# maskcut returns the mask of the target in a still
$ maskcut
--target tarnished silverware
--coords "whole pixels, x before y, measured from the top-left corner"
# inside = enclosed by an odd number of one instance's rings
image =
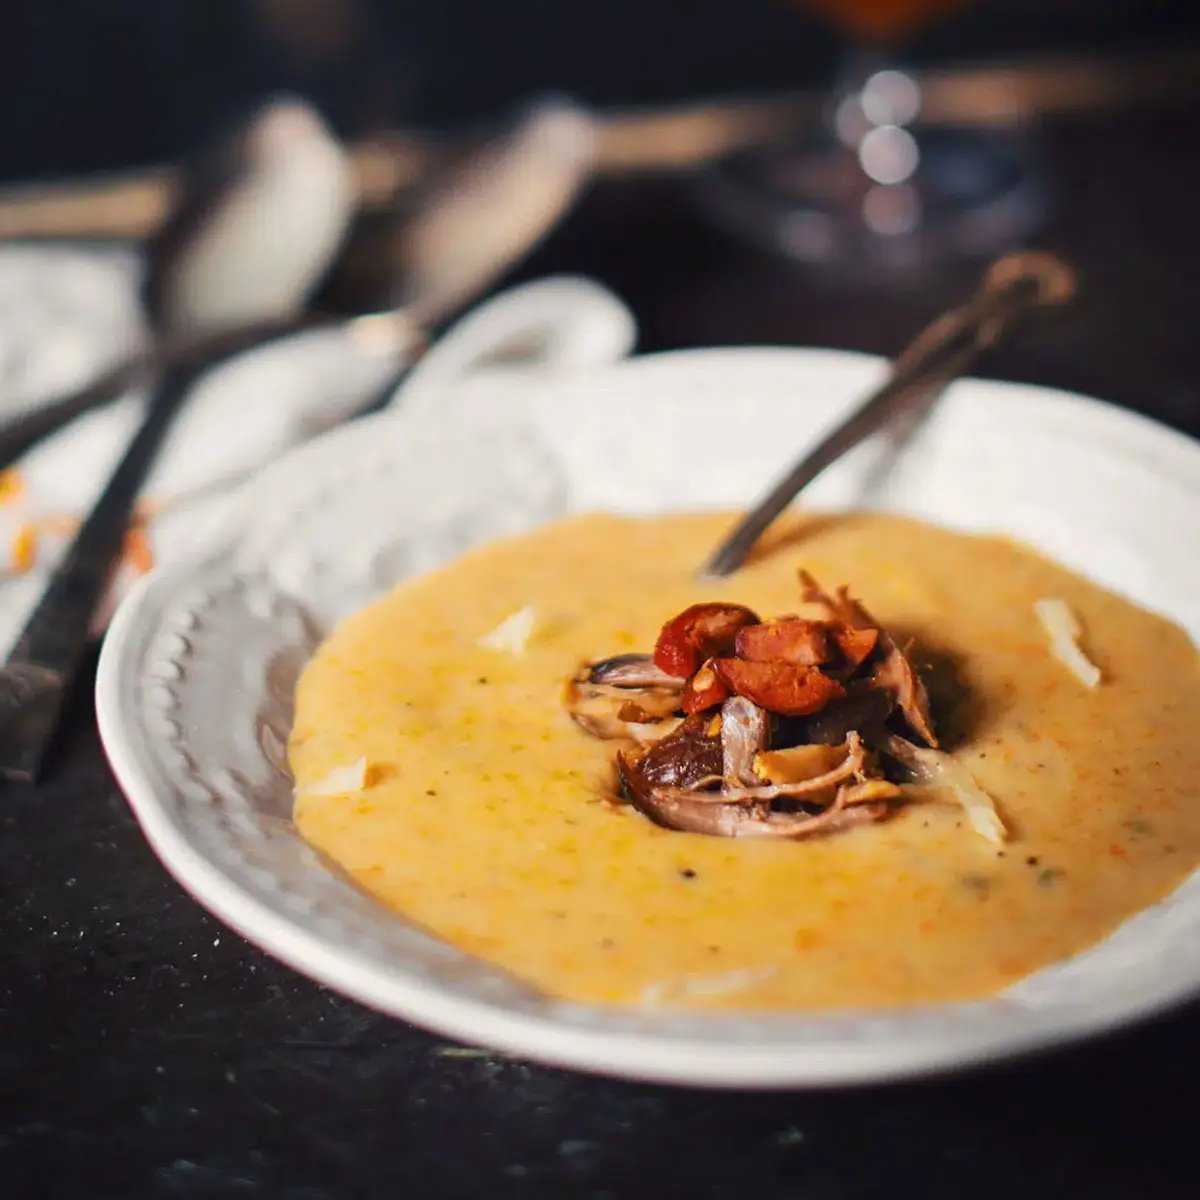
[[[1061,259],[1049,254],[1025,252],[1006,256],[991,265],[974,297],[965,306],[945,313],[926,328],[894,363],[889,379],[793,467],[734,528],[703,567],[701,574],[710,577],[726,576],[738,568],[766,529],[822,471],[873,433],[929,403],[953,380],[968,368],[982,352],[995,346],[1019,321],[1040,309],[1063,305],[1075,294],[1075,273]]]
[[[404,301],[392,309],[340,322],[348,334],[382,354],[403,356],[403,367],[350,416],[370,412],[385,403],[441,327],[530,249],[572,203],[590,168],[590,127],[581,113],[553,108],[537,111],[507,142],[474,160],[447,187],[445,209],[432,197],[425,220],[415,230],[398,265],[397,294]],[[119,553],[137,496],[174,419],[199,377],[218,361],[255,345],[259,326],[221,330],[220,353],[193,355],[168,372],[149,406],[145,420],[59,566],[0,674],[0,777],[30,782],[38,778],[69,687],[83,658],[95,612]],[[200,224],[195,237],[229,238],[226,227]],[[206,264],[210,247],[199,245],[183,262]],[[285,330],[289,317],[263,314],[267,324],[276,320],[276,333]],[[297,308],[305,294],[297,288],[292,303]],[[184,267],[176,279],[191,284]]]
[[[412,212],[391,222],[387,238],[372,243],[371,253],[382,258],[382,295],[371,294],[388,307],[356,317],[318,315],[264,304],[272,289],[287,283],[279,267],[263,270],[263,248],[251,242],[239,219],[253,192],[230,193],[231,172],[247,156],[243,136],[230,151],[204,162],[176,215],[152,244],[147,257],[151,269],[145,293],[150,321],[163,335],[149,353],[120,364],[86,387],[0,424],[0,470],[83,413],[111,401],[161,371],[194,367],[305,330],[341,326],[381,354],[405,354],[443,318],[461,310],[526,254],[568,211],[592,171],[595,142],[592,120],[574,105],[549,100],[530,107],[513,127],[467,156],[450,175],[432,185]],[[223,201],[224,220],[190,274],[179,275],[188,251],[187,232]],[[309,145],[307,175],[330,174],[329,146]],[[335,181],[318,177],[305,189],[328,207]],[[321,209],[293,214],[293,221],[322,219]],[[283,172],[281,166],[269,174],[259,170],[261,189]],[[281,141],[258,137],[268,151]],[[182,277],[190,290],[170,286]],[[270,109],[261,121],[280,120]]]
[[[281,321],[296,313],[339,245],[352,203],[335,145],[303,106],[276,106],[247,132],[217,148],[190,199],[149,249],[148,305],[153,319],[166,331],[185,330],[225,338],[248,323]],[[85,654],[95,614],[118,559],[138,495],[171,426],[198,377],[219,359],[187,360],[163,372],[148,398],[144,419],[58,566],[0,673],[0,778],[28,781],[37,779],[64,703]]]
[[[155,340],[150,348],[107,370],[102,377],[79,389],[0,424],[0,469],[79,416],[166,372],[228,353],[231,349],[297,320],[296,295],[306,299],[341,242],[353,211],[355,197],[348,160],[320,117],[304,103],[282,99],[266,106],[230,136],[218,142],[193,164],[174,210],[146,246],[143,306]],[[263,212],[271,215],[265,226],[258,221]]]

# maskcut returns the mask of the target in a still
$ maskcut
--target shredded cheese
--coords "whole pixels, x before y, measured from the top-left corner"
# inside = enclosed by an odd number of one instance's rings
[[[365,757],[352,764],[335,768],[320,780],[304,788],[302,793],[313,796],[331,796],[362,791],[365,786],[367,771],[367,761]]]
[[[1082,632],[1077,616],[1064,600],[1055,598],[1040,599],[1034,603],[1034,610],[1050,641],[1051,652],[1088,688],[1094,688],[1101,680],[1101,671],[1084,653],[1079,644]]]
[[[488,649],[515,654],[523,653],[534,632],[537,620],[537,610],[532,606],[525,606],[510,615],[488,634],[478,639],[478,644]]]
[[[744,968],[715,975],[688,975],[651,984],[644,988],[640,997],[641,1004],[646,1007],[657,1007],[672,999],[725,995],[748,989],[778,973],[775,965],[755,968]]]
[[[946,753],[916,746],[902,738],[892,737],[887,742],[888,752],[909,768],[918,779],[931,785],[949,789],[963,809],[973,829],[984,838],[996,844],[1003,844],[1007,838],[1007,832],[992,799],[962,764]]]

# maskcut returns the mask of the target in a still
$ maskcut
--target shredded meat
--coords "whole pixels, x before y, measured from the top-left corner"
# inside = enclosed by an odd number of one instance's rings
[[[855,629],[844,626],[834,628],[833,635],[843,660],[851,669],[856,668],[868,658],[877,645],[879,637],[879,629]]]
[[[927,690],[906,652],[900,649],[888,635],[881,633],[880,644],[884,657],[873,673],[872,681],[881,690],[894,697],[910,726],[931,746],[936,748],[939,743],[933,731]]]
[[[770,811],[769,806],[722,803],[704,803],[692,792],[649,786],[634,756],[623,753],[618,755],[618,768],[624,793],[634,807],[649,819],[666,828],[711,836],[798,839],[821,834],[831,834],[858,825],[880,820],[887,815],[888,806],[884,801],[846,807],[844,791],[834,803],[820,813],[777,814]]]
[[[626,739],[644,742],[655,738],[655,725],[671,720],[678,706],[678,694],[654,689],[635,689],[588,682],[591,673],[586,668],[566,684],[565,706],[572,719],[593,736],[606,740]],[[669,733],[669,726],[664,724],[661,734]]]
[[[721,738],[708,733],[708,722],[704,717],[697,715],[685,719],[672,734],[660,740],[639,758],[639,771],[650,786],[657,787],[695,788],[704,780],[719,777],[723,768],[723,750]]]
[[[894,697],[909,724],[930,746],[937,747],[938,741],[933,731],[927,691],[908,655],[879,624],[861,602],[851,597],[846,587],[840,587],[833,599],[823,592],[810,573],[802,570],[800,574],[805,602],[829,605],[839,620],[854,630],[877,630],[876,647],[881,660],[870,678],[876,687]]]
[[[590,665],[587,671],[587,682],[625,688],[651,688],[680,691],[684,681],[659,669],[648,654],[622,654]]]
[[[765,712],[751,701],[741,697],[732,697],[722,705],[720,733],[723,759],[722,774],[725,787],[752,786],[759,782],[755,769],[756,756],[766,747],[769,734],[769,723]]]
[[[756,757],[754,767],[756,776],[755,783],[762,782],[773,784],[796,782],[816,777],[834,768],[843,758],[838,746],[821,744],[802,744],[763,752]]]
[[[845,757],[838,765],[823,774],[804,779],[776,784],[761,784],[756,781],[747,786],[724,786],[717,792],[697,790],[705,783],[724,781],[724,776],[715,775],[700,778],[689,787],[672,790],[687,791],[692,799],[702,803],[722,803],[771,802],[781,800],[795,800],[810,797],[817,797],[849,779],[862,776],[865,765],[865,750],[857,734],[851,734],[848,740]]]
[[[717,603],[695,604],[664,624],[652,655],[620,655],[583,668],[568,684],[567,707],[574,719],[595,735],[639,744],[616,753],[621,791],[635,809],[666,828],[716,836],[802,838],[885,818],[902,791],[882,776],[870,748],[887,750],[889,719],[898,708],[911,728],[932,746],[936,746],[925,687],[908,655],[844,586],[831,596],[802,570],[803,601],[797,614],[763,622],[744,605]]]
[[[849,686],[845,697],[831,701],[820,712],[802,719],[794,729],[788,731],[793,740],[805,743],[840,745],[851,731],[858,731],[874,745],[895,705],[892,695],[864,684],[855,683]]]

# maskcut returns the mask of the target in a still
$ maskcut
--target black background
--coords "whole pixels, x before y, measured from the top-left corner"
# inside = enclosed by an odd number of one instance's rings
[[[0,4],[0,181],[124,166],[177,156],[260,97],[280,89],[295,89],[316,102],[344,133],[400,122],[437,126],[479,119],[539,91],[557,89],[599,106],[646,104],[731,92],[783,89],[824,80],[832,70],[841,45],[827,24],[784,0],[340,0],[358,15],[342,40],[306,49],[268,23],[269,0],[4,0]],[[1200,6],[1193,0],[973,0],[918,31],[904,51],[916,61],[976,60],[1014,54],[1082,52],[1180,44],[1200,35]]]

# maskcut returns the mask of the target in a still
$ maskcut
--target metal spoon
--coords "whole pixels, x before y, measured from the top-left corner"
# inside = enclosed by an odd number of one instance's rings
[[[194,207],[168,226],[150,258],[159,265],[148,282],[152,308],[165,331],[198,329],[222,335],[253,320],[276,320],[297,313],[313,281],[325,270],[349,218],[351,199],[342,161],[322,144],[325,134],[305,110],[291,105],[271,110],[245,134],[240,134],[214,154],[204,185],[193,194]],[[187,361],[164,372],[148,401],[143,422],[65,554],[0,673],[0,778],[36,780],[88,642],[92,619],[116,562],[141,486],[172,423],[198,375],[212,363]]]
[[[309,327],[340,326],[344,336],[368,354],[398,361],[398,366],[361,403],[338,418],[344,422],[376,412],[387,405],[423,353],[456,317],[532,250],[570,208],[592,172],[595,161],[595,124],[585,112],[563,101],[543,101],[530,108],[512,129],[469,156],[427,193],[416,217],[392,229],[390,239],[373,243],[373,252],[386,256],[390,269],[383,273],[382,294],[400,302],[379,311],[337,320],[304,323]],[[232,470],[175,498],[167,507],[233,488],[260,469],[253,466]],[[245,345],[258,345],[260,331],[251,331]],[[281,325],[276,334],[292,332]]]
[[[144,249],[143,305],[155,339],[151,349],[114,366],[91,384],[0,425],[0,468],[11,464],[31,447],[77,417],[203,351],[221,353],[247,339],[242,331],[250,323],[272,328],[296,316],[295,295],[308,296],[346,232],[354,206],[354,186],[348,159],[319,116],[307,104],[282,98],[263,107],[243,126],[202,154],[186,172],[179,203]],[[270,220],[259,223],[261,213],[270,213]]]
[[[703,577],[724,577],[738,568],[766,529],[823,470],[879,429],[930,404],[946,385],[965,371],[982,352],[993,347],[1020,319],[1029,317],[1036,309],[1065,305],[1077,288],[1073,270],[1058,258],[1048,254],[1025,252],[1009,255],[992,264],[974,297],[963,307],[943,314],[924,330],[895,362],[889,379],[788,472],[735,527],[700,571]]]
[[[363,413],[383,404],[432,336],[431,332],[490,284],[541,237],[574,198],[592,162],[590,124],[579,114],[558,109],[536,112],[516,135],[453,183],[449,198],[457,200],[454,222],[437,218],[438,205],[431,206],[429,240],[476,247],[473,256],[452,257],[439,272],[437,255],[419,237],[411,243],[413,254],[425,264],[405,290],[406,302],[395,309],[343,323],[349,335],[391,355],[402,350],[407,356],[402,372],[358,410]],[[0,674],[0,777],[28,781],[38,777],[67,692],[82,659],[92,619],[119,551],[136,498],[174,417],[198,376],[217,360],[203,356],[186,360],[168,373],[137,434],[65,556]],[[197,226],[198,243],[185,261],[208,264],[213,245],[203,243],[210,228],[219,245],[229,243],[226,223]],[[270,213],[265,194],[257,221]],[[178,278],[189,285],[193,282],[185,269]],[[531,186],[513,187],[519,176]],[[237,347],[226,342],[225,357]],[[304,299],[297,289],[294,305]]]
[[[352,416],[365,415],[386,405],[420,353],[472,301],[481,296],[543,239],[574,203],[595,168],[596,126],[587,113],[566,101],[544,100],[530,108],[511,130],[468,157],[425,197],[420,211],[399,231],[388,250],[393,277],[388,293],[393,307],[345,321],[347,335],[376,352],[407,353],[401,365]]]
[[[423,196],[414,213],[391,223],[382,242],[373,239],[365,249],[384,258],[383,310],[357,318],[290,313],[239,324],[212,320],[212,300],[185,294],[168,303],[170,278],[179,279],[187,230],[194,228],[246,151],[237,144],[203,162],[193,173],[178,214],[170,219],[147,257],[152,269],[144,294],[152,309],[151,323],[168,334],[150,353],[121,364],[81,390],[0,425],[0,470],[81,414],[111,401],[150,376],[151,371],[214,359],[307,329],[344,325],[352,337],[364,339],[376,352],[394,354],[406,352],[434,326],[478,296],[533,247],[570,207],[595,166],[595,126],[583,111],[568,103],[549,100],[534,105],[505,133],[484,145]],[[261,292],[264,282],[251,278],[227,253],[237,249],[237,228],[217,235],[195,267],[215,296],[229,299],[226,278],[215,270],[218,252],[230,268],[229,278]],[[195,336],[180,327],[185,318],[195,323]],[[176,320],[155,319],[160,306]]]

